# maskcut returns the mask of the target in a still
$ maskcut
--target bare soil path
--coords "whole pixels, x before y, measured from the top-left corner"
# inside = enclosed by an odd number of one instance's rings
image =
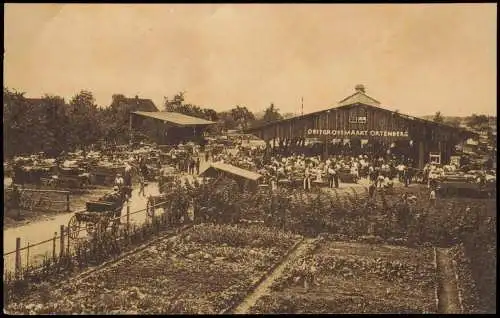
[[[448,314],[457,314],[461,312],[458,296],[457,282],[454,274],[451,259],[448,254],[448,250],[443,248],[436,248],[437,256],[437,264],[439,283],[439,288],[438,292],[439,304],[438,309],[439,313]]]
[[[314,239],[304,239],[296,248],[287,255],[283,261],[244,299],[233,311],[234,314],[247,314],[252,306],[256,303],[258,299],[265,295],[269,293],[269,289],[273,282],[282,275],[287,264],[288,264],[298,257],[304,253],[309,245],[313,243]]]

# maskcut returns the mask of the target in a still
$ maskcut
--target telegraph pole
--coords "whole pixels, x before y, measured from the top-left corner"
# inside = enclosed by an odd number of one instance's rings
[[[303,117],[304,113],[304,108],[303,101],[303,97],[301,97],[301,114]]]

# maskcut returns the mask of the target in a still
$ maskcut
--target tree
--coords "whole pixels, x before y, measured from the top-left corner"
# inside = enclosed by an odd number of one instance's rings
[[[164,97],[164,110],[168,112],[178,112],[179,110],[182,106],[185,100],[185,92],[180,92],[175,95],[174,96],[172,100],[169,100],[168,97]]]
[[[66,137],[69,135],[67,131],[68,123],[66,114],[67,108],[63,98],[56,96],[49,96],[47,95],[40,99],[28,99],[24,97],[24,93],[21,93],[4,88],[4,150],[6,157],[43,151],[51,155],[55,154],[62,149],[67,148]]]
[[[466,120],[467,125],[472,128],[481,130],[483,129],[487,129],[489,126],[489,120],[488,116],[484,115],[480,115],[472,114],[472,116],[468,117]]]
[[[70,111],[69,115],[71,124],[70,127],[70,145],[73,147],[77,147],[96,143],[102,136],[101,124],[98,113],[99,112],[92,93],[88,91],[83,90],[74,96],[70,102]]]
[[[461,120],[460,119],[456,117],[451,117],[453,118],[448,118],[444,120],[444,123],[448,125],[452,126],[456,128],[460,126],[461,122]]]
[[[220,112],[218,115],[218,119],[217,124],[219,128],[220,131],[225,130],[234,129],[237,127],[238,123],[235,121],[231,111],[226,111],[224,112]]]
[[[444,119],[440,111],[436,112],[434,116],[433,121],[437,123],[443,123]]]
[[[68,150],[71,132],[70,127],[71,129],[72,124],[70,121],[69,112],[69,108],[65,101],[62,97],[51,95],[45,95],[41,101],[41,108],[45,114],[41,117],[45,119],[45,128],[47,129],[44,140],[41,142],[44,146],[44,151],[48,154],[54,156],[59,154],[63,150]]]
[[[247,129],[251,121],[255,120],[255,115],[244,106],[242,107],[238,105],[236,105],[236,107],[230,110],[230,114],[232,118],[232,119],[237,125],[239,129]]]
[[[265,111],[264,115],[262,119],[263,122],[266,123],[277,121],[283,119],[283,116],[279,113],[279,109],[274,106],[274,103],[271,103],[270,105]]]
[[[204,116],[202,116],[208,120],[213,121],[217,121],[218,119],[218,115],[216,111],[212,109],[203,109]]]
[[[3,94],[3,100],[4,104],[3,115],[4,157],[8,158],[15,155],[22,153],[24,147],[24,150],[29,151],[29,144],[27,143],[31,124],[28,117],[29,111],[28,105],[24,96],[25,92],[18,92],[4,87]]]
[[[201,118],[212,121],[217,121],[217,113],[215,110],[207,108],[203,108],[196,105],[188,104],[184,103],[185,101],[185,92],[180,92],[174,96],[171,100],[164,96],[164,107],[165,111],[182,113],[183,114],[190,116]]]

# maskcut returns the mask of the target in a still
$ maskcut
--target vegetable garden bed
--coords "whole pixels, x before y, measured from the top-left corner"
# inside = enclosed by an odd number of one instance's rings
[[[8,313],[55,313],[59,314],[98,313],[108,314],[119,313],[155,314],[166,313],[202,313],[211,314],[218,313],[244,298],[252,287],[272,265],[280,259],[299,237],[291,234],[286,234],[257,225],[242,226],[214,225],[205,224],[195,226],[177,237],[160,241],[147,249],[124,259],[113,265],[91,274],[80,281],[71,281],[63,287],[56,289],[47,289],[31,295],[21,303],[10,304],[6,309]]]
[[[432,248],[416,249],[392,246],[326,241],[319,242],[315,249],[288,265],[283,276],[273,284],[271,294],[260,298],[250,312],[255,313],[433,313],[437,311],[435,299],[436,273],[434,269]],[[310,276],[314,271],[315,283],[305,287],[303,281],[304,277]]]

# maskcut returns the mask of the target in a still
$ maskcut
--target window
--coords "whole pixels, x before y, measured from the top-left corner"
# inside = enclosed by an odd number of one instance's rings
[[[431,158],[429,158],[430,163],[437,164],[441,164],[441,154],[437,153],[432,153],[428,156]]]
[[[357,117],[357,119],[358,123],[362,123],[363,124],[367,123],[367,117],[365,116],[359,116],[361,117]]]
[[[349,123],[354,123],[365,124],[367,123],[367,119],[366,112],[364,109],[355,109],[357,110],[352,110],[349,115]]]

